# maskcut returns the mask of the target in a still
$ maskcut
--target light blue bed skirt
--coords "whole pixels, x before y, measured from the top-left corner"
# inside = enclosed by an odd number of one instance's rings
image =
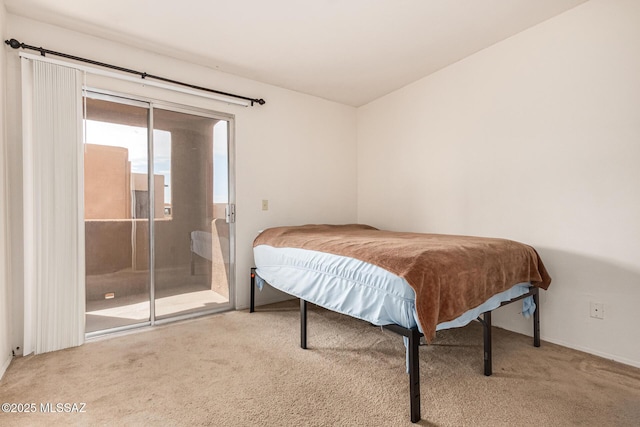
[[[408,328],[417,327],[422,331],[416,315],[414,290],[404,279],[376,266],[356,259],[309,250],[290,248],[277,248],[265,245],[260,245],[254,248],[254,255],[257,277],[257,286],[261,289],[264,282],[284,292],[330,310],[358,318],[379,326],[391,324],[395,324]],[[469,310],[456,319],[438,325],[437,330],[464,326],[475,319],[482,313],[499,307],[501,303],[518,297],[529,292],[530,283],[519,283],[504,292],[495,295],[479,306]],[[523,299],[523,315],[528,318],[534,313],[535,307],[532,296]]]

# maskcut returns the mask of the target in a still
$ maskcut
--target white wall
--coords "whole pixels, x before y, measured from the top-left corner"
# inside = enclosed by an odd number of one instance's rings
[[[358,221],[389,229],[504,237],[526,242],[537,248],[554,280],[549,291],[542,294],[542,335],[543,339],[640,367],[640,309],[640,99],[640,2],[636,0],[593,0],[358,109]],[[531,324],[517,316],[518,308],[509,306],[494,316],[496,325],[529,334]],[[590,301],[604,303],[605,320],[589,318]]]
[[[223,73],[170,58],[134,49],[127,46],[73,32],[9,14],[7,18],[7,35],[28,44],[85,57],[217,89],[265,99],[266,105],[245,108],[136,85],[91,78],[89,83],[104,87],[233,114],[236,120],[236,195],[237,213],[236,236],[237,308],[249,307],[249,270],[253,265],[252,242],[258,231],[269,226],[321,222],[354,222],[356,218],[356,112],[354,108]],[[11,189],[12,253],[21,255],[21,154],[20,129],[18,125],[9,129],[9,146]],[[8,123],[20,123],[19,86],[20,73],[18,55],[10,51],[8,58]],[[12,263],[15,289],[14,302],[16,307],[22,307],[22,259],[17,255]],[[14,318],[14,345],[18,345],[22,335],[22,314],[17,308]],[[270,289],[257,296],[258,304],[282,299],[282,295]],[[261,211],[261,199],[269,199],[269,211]]]
[[[5,128],[5,74],[6,50],[4,46],[0,50],[0,199],[2,202],[0,205],[0,379],[10,362],[12,354],[11,349],[11,309],[7,267],[8,267],[7,256],[8,256],[6,243],[7,225],[6,181]],[[6,15],[4,1],[0,0],[0,37],[5,40]]]

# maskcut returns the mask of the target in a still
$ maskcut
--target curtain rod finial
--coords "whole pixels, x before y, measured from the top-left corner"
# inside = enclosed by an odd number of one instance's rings
[[[4,42],[12,48],[15,49],[22,47],[22,42],[21,44],[18,40],[11,38],[13,39],[7,40]]]

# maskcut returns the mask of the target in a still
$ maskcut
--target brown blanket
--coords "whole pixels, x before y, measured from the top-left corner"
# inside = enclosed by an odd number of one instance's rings
[[[254,246],[265,244],[275,247],[291,247],[319,251],[358,259],[383,268],[405,279],[416,293],[416,311],[421,326],[428,343],[434,338],[437,324],[455,319],[468,310],[481,304],[492,296],[508,289],[517,283],[528,282],[546,290],[552,281],[537,253],[531,246],[504,239],[384,231],[365,225],[306,225],[302,226],[270,228],[264,231],[255,239]]]

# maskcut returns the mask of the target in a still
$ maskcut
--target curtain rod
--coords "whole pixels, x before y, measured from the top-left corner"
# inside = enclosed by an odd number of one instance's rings
[[[264,105],[266,101],[262,98],[258,99],[220,91],[195,85],[146,73],[110,64],[100,62],[85,58],[75,56],[42,48],[29,45],[22,43],[13,38],[9,40],[5,40],[5,44],[9,45],[12,49],[28,49],[40,52],[43,57],[47,54],[63,57],[69,59],[112,69],[140,76],[143,79],[149,78],[208,92],[249,101],[252,107],[256,103],[260,105]]]

